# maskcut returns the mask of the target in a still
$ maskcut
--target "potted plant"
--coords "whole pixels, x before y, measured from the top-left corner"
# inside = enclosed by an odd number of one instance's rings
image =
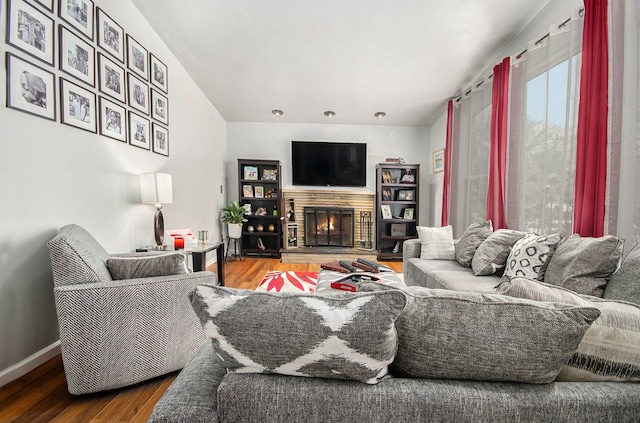
[[[248,220],[244,216],[245,210],[246,210],[237,200],[232,202],[227,206],[222,209],[222,213],[221,220],[222,223],[227,223],[228,227],[228,234],[230,238],[240,238],[242,233],[242,224]]]

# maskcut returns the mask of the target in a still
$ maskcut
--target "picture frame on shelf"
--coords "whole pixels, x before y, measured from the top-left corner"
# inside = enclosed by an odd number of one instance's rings
[[[56,98],[55,75],[51,72],[29,62],[7,51],[6,56],[6,65],[7,69],[6,76],[6,103],[9,108],[54,121],[56,120]]]
[[[151,88],[151,117],[167,125],[168,125],[168,98],[161,94],[155,89]]]
[[[393,181],[392,176],[390,171],[383,170],[382,173],[382,183],[386,183],[390,184],[394,182]]]
[[[124,63],[125,54],[124,41],[124,36],[125,36],[123,28],[112,19],[99,7],[97,9],[97,45],[122,63]],[[81,0],[74,0],[77,1],[83,1]]]
[[[397,201],[413,201],[414,199],[414,190],[410,189],[406,190],[404,189],[400,189],[402,190],[397,190]]]
[[[95,48],[71,31],[62,25],[59,25],[59,69],[94,88],[95,86]]]
[[[35,0],[36,2],[37,3],[41,5],[50,12],[53,12],[54,8],[54,0]]]
[[[129,106],[138,111],[149,115],[149,88],[147,84],[131,73],[127,73],[128,79],[127,83],[128,89],[128,102]]]
[[[146,150],[150,150],[150,123],[149,119],[138,114],[132,111],[129,111],[129,141],[130,145],[141,148]]]
[[[55,34],[55,24],[54,19],[24,0],[8,0],[7,29],[7,43],[45,63],[51,66],[54,66]]]
[[[152,122],[152,152],[165,156],[169,157],[169,133],[168,129],[160,125],[155,122]]]
[[[266,180],[275,181],[277,178],[277,169],[263,169],[263,171],[262,180]]]
[[[392,194],[392,190],[389,188],[382,188],[382,201],[392,201],[393,199]]]
[[[94,36],[94,11],[95,9],[93,0],[60,0],[59,2],[58,13],[61,18],[79,32],[93,42]]]
[[[61,108],[61,122],[68,125],[91,132],[96,133],[97,129],[96,94],[60,76]]]
[[[125,71],[124,69],[102,53],[98,51],[98,87],[99,91],[123,103],[126,103],[126,94]]]
[[[391,219],[393,218],[390,205],[388,205],[382,204],[384,205],[380,205],[381,209],[382,217],[384,219]]]
[[[135,40],[131,35],[127,34],[126,36],[127,42],[127,62],[128,68],[146,81],[148,81],[149,59],[148,50]]]
[[[403,219],[408,220],[413,220],[414,218],[414,208],[404,208],[403,211]]]
[[[252,213],[252,207],[251,203],[244,203],[243,206],[245,210],[245,215],[251,215]]]
[[[444,159],[445,149],[444,148],[438,150],[433,153],[433,172],[436,173],[443,172],[444,170]]]
[[[168,71],[167,66],[154,55],[155,54],[150,53],[149,58],[150,80],[151,84],[163,91],[164,93],[168,93]]]
[[[255,198],[264,198],[264,187],[262,186],[255,186],[254,189],[254,194]]]
[[[258,168],[255,166],[244,166],[244,179],[247,180],[257,180],[258,178]]]
[[[253,197],[253,187],[250,185],[243,185],[243,197],[249,198]]]
[[[103,96],[99,96],[100,135],[103,135],[115,139],[124,143],[127,143],[127,138],[126,111],[124,107],[111,101]]]

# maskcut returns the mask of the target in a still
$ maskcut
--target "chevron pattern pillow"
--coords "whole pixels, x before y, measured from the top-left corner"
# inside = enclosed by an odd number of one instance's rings
[[[400,291],[357,293],[325,294],[255,292],[207,285],[201,285],[189,294],[192,305],[213,345],[216,352],[224,361],[229,372],[244,373],[274,373],[297,376],[358,380],[370,384],[377,384],[388,372],[388,366],[395,357],[397,349],[397,337],[394,322],[405,307],[406,296]]]

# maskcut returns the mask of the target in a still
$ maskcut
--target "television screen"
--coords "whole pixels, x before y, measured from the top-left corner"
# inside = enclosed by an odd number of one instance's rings
[[[366,187],[366,165],[367,151],[365,143],[314,142],[307,141],[292,141],[292,173],[293,185]]]

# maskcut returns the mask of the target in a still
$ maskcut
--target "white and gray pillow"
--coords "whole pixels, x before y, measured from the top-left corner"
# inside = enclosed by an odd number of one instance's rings
[[[502,294],[539,301],[550,301],[581,306],[594,307],[600,310],[600,315],[586,332],[572,358],[562,369],[558,377],[560,381],[640,381],[640,307],[633,304],[579,295],[563,288],[523,278],[513,278],[512,280],[501,283],[498,292]]]
[[[506,229],[499,229],[492,233],[480,244],[475,253],[472,260],[472,268],[474,275],[479,276],[492,275],[505,267],[507,259],[515,242],[525,236],[525,232]]]
[[[423,259],[448,260],[455,260],[455,248],[452,227],[450,226],[438,227],[428,227],[418,226],[417,229],[418,236],[421,244],[421,251],[420,258]]]
[[[532,279],[543,280],[544,275],[550,259],[564,236],[558,233],[546,236],[539,236],[535,234],[529,234],[517,241],[512,248],[506,263],[503,279],[514,277],[526,277]]]
[[[397,336],[394,323],[405,306],[406,298],[402,291],[355,293],[326,293],[307,294],[259,292],[206,285],[200,285],[190,295],[192,305],[204,328],[207,336],[211,338],[215,351],[224,362],[229,372],[244,373],[276,373],[286,375],[356,380],[371,384],[377,383],[388,374],[388,366],[394,359],[397,349]]]
[[[471,265],[473,257],[477,249],[480,245],[493,231],[492,220],[486,220],[488,221],[471,224],[465,231],[459,239],[455,249],[455,259],[461,266],[469,268]]]
[[[637,243],[626,256],[620,267],[611,277],[606,287],[603,297],[609,299],[625,301],[634,303],[640,305],[640,285],[639,281],[640,275],[640,243]]]
[[[113,279],[117,280],[141,278],[182,274],[187,273],[186,263],[184,254],[180,252],[173,252],[173,253],[146,255],[131,255],[115,256],[111,257],[106,260],[106,265]]]

